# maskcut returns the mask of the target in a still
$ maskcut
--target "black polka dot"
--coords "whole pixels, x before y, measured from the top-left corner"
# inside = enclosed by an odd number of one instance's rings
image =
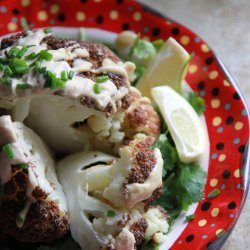
[[[208,65],[212,64],[214,59],[212,58],[214,57],[208,57],[207,59],[206,57],[205,63]]]
[[[220,92],[219,88],[215,87],[217,88],[213,88],[211,92],[212,95],[214,96],[218,96]]]
[[[218,150],[222,150],[224,147],[224,143],[221,142],[216,144],[216,149]]]
[[[179,33],[179,28],[178,27],[174,27],[171,32],[173,33],[171,34],[178,35]]]
[[[98,24],[102,24],[104,19],[102,15],[98,15],[96,19],[96,21]]]
[[[229,125],[231,125],[234,121],[233,117],[229,116],[228,116],[226,120],[226,124]]]
[[[238,151],[241,153],[244,153],[245,149],[245,145],[241,145],[238,147]]]
[[[122,4],[124,1],[125,0],[116,0],[118,4]]]
[[[234,202],[230,202],[228,205],[228,209],[235,209],[236,207],[236,203]]]
[[[198,89],[203,90],[205,87],[205,83],[201,81],[201,82],[198,83]]]
[[[15,9],[12,9],[12,13],[15,15],[21,14],[20,13],[20,12],[17,8],[13,8]]]
[[[122,29],[125,30],[129,30],[129,26],[130,28],[129,24],[125,23],[122,25]]]
[[[229,179],[230,175],[231,175],[230,171],[226,170],[225,170],[222,175],[223,179]]]
[[[207,211],[211,206],[211,202],[206,202],[201,205],[201,210],[203,211]]]
[[[186,237],[186,241],[189,242],[190,242],[194,239],[194,235],[190,235]]]
[[[64,13],[60,13],[58,16],[58,21],[62,22],[65,21],[66,17]]]
[[[240,97],[238,93],[236,91],[233,95],[233,99],[238,100],[240,99]]]
[[[89,1],[87,0],[80,0],[81,3],[87,3]]]
[[[160,28],[156,27],[152,29],[154,30],[152,32],[153,36],[158,36],[159,35],[161,31]]]

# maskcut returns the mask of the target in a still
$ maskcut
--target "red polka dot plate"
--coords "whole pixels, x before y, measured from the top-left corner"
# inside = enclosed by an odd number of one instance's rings
[[[77,33],[79,27],[92,28],[86,32],[95,38],[100,38],[104,34],[105,39],[110,40],[115,34],[125,30],[133,30],[150,39],[167,38],[171,36],[183,45],[188,52],[194,54],[186,78],[190,87],[205,99],[206,105],[205,118],[210,140],[210,149],[208,157],[208,176],[203,200],[192,208],[195,212],[195,219],[185,224],[183,218],[179,220],[179,226],[174,228],[169,241],[160,249],[218,249],[228,236],[239,215],[247,193],[249,166],[249,151],[248,147],[249,133],[249,115],[243,98],[235,82],[219,59],[201,38],[180,24],[165,17],[148,7],[132,0],[62,0],[1,0],[0,5],[0,36],[22,30],[20,23],[21,17],[25,17],[28,21],[31,28],[36,28],[48,26],[61,27],[57,32],[72,36]],[[207,195],[215,188],[219,189],[222,194],[212,199],[206,199]],[[105,34],[99,30],[110,31]]]

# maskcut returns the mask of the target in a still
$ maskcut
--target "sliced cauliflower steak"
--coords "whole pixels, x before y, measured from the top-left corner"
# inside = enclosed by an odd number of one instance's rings
[[[20,241],[35,242],[48,242],[61,237],[66,234],[69,230],[66,200],[60,184],[55,173],[54,162],[47,147],[37,135],[30,129],[18,122],[12,122],[10,116],[2,116],[0,119],[0,145],[1,149],[0,160],[0,176],[1,184],[4,188],[4,193],[1,199],[0,212],[0,227],[3,232],[11,235]]]
[[[167,213],[161,208],[146,206],[147,200],[153,197],[155,191],[162,188],[162,181],[161,177],[163,164],[159,149],[151,150],[146,142],[136,139],[120,149],[120,154],[121,158],[116,159],[109,155],[98,152],[81,152],[67,157],[58,163],[57,168],[59,179],[62,184],[67,198],[69,209],[69,217],[72,236],[80,245],[84,249],[98,249],[98,247],[105,249],[135,249],[136,245],[140,245],[145,237],[156,237],[156,233],[163,236],[155,238],[155,242],[160,243],[168,229]],[[158,219],[154,224],[153,217]],[[157,225],[158,221],[161,221],[161,226]]]

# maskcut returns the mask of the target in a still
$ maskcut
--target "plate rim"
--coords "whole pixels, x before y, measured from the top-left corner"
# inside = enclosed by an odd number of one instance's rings
[[[244,190],[242,200],[238,212],[234,221],[230,225],[231,227],[228,232],[223,235],[219,238],[211,243],[207,249],[210,250],[216,250],[221,248],[225,243],[229,237],[237,223],[244,207],[250,187],[250,152],[249,139],[244,150],[242,165],[241,164],[241,168],[244,174],[242,177],[244,185]],[[237,82],[221,58],[213,49],[206,41],[218,65],[222,70],[225,75],[233,86],[241,98],[246,110],[248,119],[248,124],[250,124],[250,112],[245,98]],[[167,15],[162,13],[153,7],[148,4],[143,2],[140,0],[134,0],[137,2],[148,11],[152,14],[159,16],[165,19],[165,20],[173,22],[180,26],[185,28],[193,34],[198,36],[204,41],[205,41],[201,36],[189,28],[173,18],[168,17]]]

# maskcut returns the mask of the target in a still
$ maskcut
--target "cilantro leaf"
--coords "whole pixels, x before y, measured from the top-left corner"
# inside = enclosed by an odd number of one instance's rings
[[[163,195],[159,199],[155,201],[155,204],[162,206],[163,208],[167,210],[169,214],[172,222],[183,210],[187,210],[191,203],[200,201],[203,197],[203,191],[206,179],[206,175],[204,171],[195,163],[191,163],[187,164],[179,161],[176,165],[176,169],[174,169],[174,172],[168,174],[163,182]]]
[[[178,159],[178,154],[175,148],[171,145],[167,139],[166,135],[162,134],[161,134],[158,139],[153,145],[152,147],[153,149],[158,148],[161,152],[164,164],[163,165],[163,179],[168,171],[173,169]]]
[[[183,94],[184,98],[188,101],[197,113],[198,115],[202,115],[204,113],[205,109],[205,103],[204,99],[199,96],[198,95],[196,92],[188,92]]]
[[[196,163],[187,164],[180,162],[182,163],[179,163],[181,169],[179,179],[181,185],[189,195],[192,199],[192,202],[196,202],[200,201],[203,197],[203,190],[206,178],[206,176],[205,172],[201,169],[199,165],[195,164]]]

